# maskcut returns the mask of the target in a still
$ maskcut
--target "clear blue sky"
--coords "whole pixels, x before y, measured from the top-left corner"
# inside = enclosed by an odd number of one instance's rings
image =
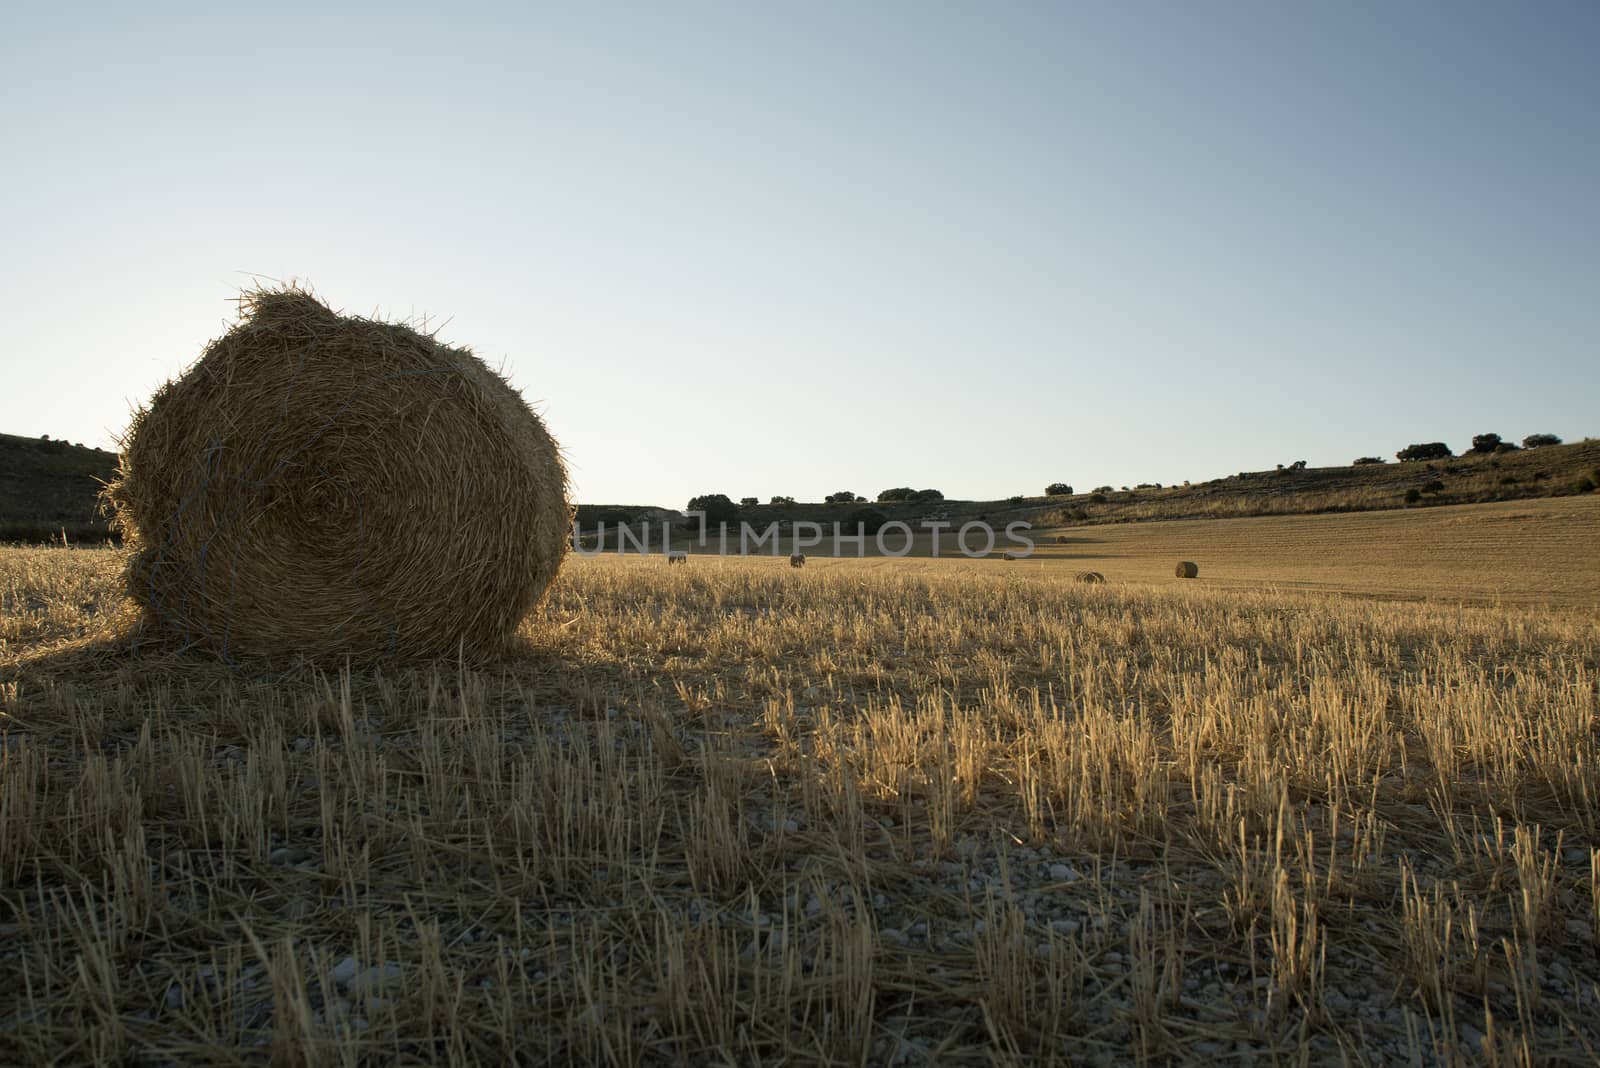
[[[567,447],[579,500],[681,505],[693,493],[802,497],[911,484],[969,498],[1039,492],[1044,485],[1196,480],[1303,458],[1318,466],[1440,438],[1460,450],[1474,433],[1600,435],[1600,3],[1521,3],[575,5],[519,11],[463,3],[355,7],[150,4],[58,15],[45,4],[8,7],[0,34],[0,431],[110,445],[136,404],[222,332],[249,275],[304,279],[346,311],[450,320],[440,335],[504,367]]]

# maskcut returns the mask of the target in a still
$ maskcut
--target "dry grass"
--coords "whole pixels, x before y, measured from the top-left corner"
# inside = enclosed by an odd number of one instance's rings
[[[525,630],[529,651],[485,668],[392,665],[327,674],[305,665],[130,654],[94,640],[115,613],[115,557],[96,551],[10,550],[0,556],[0,1061],[286,1064],[553,1061],[608,1063],[1128,1063],[1137,1061],[1591,1064],[1600,1048],[1600,794],[1596,726],[1600,628],[1591,614],[1234,590],[1198,583],[1079,585],[1066,567],[842,560],[794,572],[781,561],[573,560]]]

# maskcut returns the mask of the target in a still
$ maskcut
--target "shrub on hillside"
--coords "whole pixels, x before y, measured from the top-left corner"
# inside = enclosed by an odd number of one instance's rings
[[[1575,492],[1580,493],[1587,493],[1595,491],[1597,487],[1597,481],[1593,476],[1584,475],[1574,485]]]
[[[1500,454],[1516,451],[1520,451],[1520,447],[1514,443],[1506,442],[1501,442],[1495,447],[1494,452]]]
[[[827,504],[854,503],[857,499],[856,494],[852,491],[840,491],[827,495],[824,499]]]
[[[1414,443],[1399,451],[1396,455],[1398,459],[1404,462],[1413,462],[1448,458],[1453,455],[1448,445],[1442,442],[1432,442],[1430,443]]]
[[[610,529],[632,523],[634,512],[629,509],[615,506],[589,505],[576,505],[574,519],[581,530],[595,530],[602,522]]]
[[[1105,494],[1113,492],[1113,487],[1109,485],[1103,485],[1094,489],[1093,493],[1100,494]]]
[[[721,523],[733,524],[739,520],[739,508],[726,494],[709,494],[692,498],[687,505],[687,511],[704,513],[701,523],[701,534],[717,529]]]
[[[1443,492],[1446,487],[1442,481],[1433,480],[1424,484],[1421,488],[1422,492],[1428,494],[1437,494]]]
[[[1106,503],[1108,499],[1106,492],[1098,490],[1090,495],[1089,499],[1091,503],[1102,504]]]
[[[900,502],[912,500],[916,491],[910,487],[896,487],[881,491],[876,499],[880,502]]]
[[[746,508],[755,507],[759,505],[759,499],[755,497],[745,497],[740,500],[740,506]]]
[[[1419,489],[1414,487],[1407,490],[1404,496],[1405,503],[1412,504],[1419,502],[1422,495]]]
[[[1562,444],[1562,439],[1556,435],[1547,433],[1537,433],[1526,436],[1522,441],[1523,447],[1529,449]]]
[[[1071,485],[1064,483],[1059,482],[1050,484],[1045,488],[1045,496],[1061,496],[1072,495],[1074,491]]]
[[[1471,452],[1476,453],[1492,453],[1502,442],[1501,436],[1495,433],[1486,433],[1473,436]]]
[[[858,533],[858,526],[861,533],[871,536],[876,535],[883,525],[888,522],[888,518],[883,512],[870,508],[859,508],[846,515],[840,524],[840,531],[842,535],[852,536]]]
[[[1356,458],[1353,462],[1353,466],[1378,465],[1386,462],[1383,458],[1374,456],[1364,456]]]
[[[924,489],[915,491],[910,499],[919,502],[940,501],[944,500],[944,496],[941,491],[934,489]]]
[[[795,498],[788,496],[773,496],[768,503],[773,506],[791,506],[796,503]]]

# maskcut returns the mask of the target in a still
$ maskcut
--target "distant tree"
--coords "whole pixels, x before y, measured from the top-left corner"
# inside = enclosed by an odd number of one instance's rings
[[[944,500],[944,496],[942,492],[936,489],[924,489],[915,491],[910,500],[921,502],[934,501],[940,501]]]
[[[746,508],[759,506],[759,499],[756,497],[745,497],[740,500],[740,506]]]
[[[687,507],[690,512],[704,512],[701,529],[702,534],[716,530],[721,523],[733,524],[739,520],[739,508],[726,494],[709,494],[690,499]]]
[[[1562,444],[1562,439],[1556,435],[1545,433],[1530,434],[1522,440],[1523,447],[1529,449]]]
[[[1364,456],[1356,458],[1353,462],[1353,466],[1378,465],[1386,462],[1383,458],[1375,456]]]
[[[1495,447],[1494,452],[1497,454],[1506,453],[1514,451],[1520,451],[1520,447],[1514,443],[1506,442],[1502,442]]]
[[[1307,460],[1297,460],[1289,465],[1289,470],[1294,471],[1298,471],[1305,470],[1307,466]]]
[[[1500,435],[1493,433],[1486,433],[1473,436],[1471,452],[1476,453],[1493,453],[1502,440]]]
[[[1007,502],[1013,505],[1020,504],[1025,500],[1021,495],[1013,495],[1007,498]]]
[[[1449,458],[1453,455],[1448,445],[1442,442],[1410,444],[1396,454],[1398,460],[1410,462]]]
[[[791,506],[796,503],[795,498],[788,496],[773,496],[770,500],[769,504],[775,506]]]
[[[1105,494],[1114,492],[1113,487],[1109,485],[1104,485],[1096,488],[1093,492],[1097,494]]]
[[[1091,503],[1102,504],[1106,503],[1108,498],[1106,493],[1098,490],[1091,494],[1089,499]]]
[[[881,491],[877,498],[878,502],[902,502],[914,499],[916,491],[910,487],[896,487]]]
[[[626,507],[581,504],[576,506],[574,520],[582,530],[595,530],[602,522],[611,528],[632,523],[634,519],[634,512]]]
[[[828,495],[824,498],[826,503],[832,504],[843,503],[854,503],[857,499],[857,495],[852,491],[840,491]]]
[[[1049,484],[1045,490],[1045,496],[1071,496],[1074,492],[1072,486],[1065,483],[1058,482]]]

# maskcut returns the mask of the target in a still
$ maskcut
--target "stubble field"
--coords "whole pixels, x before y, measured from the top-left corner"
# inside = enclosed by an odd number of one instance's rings
[[[798,572],[775,560],[572,559],[515,653],[493,663],[354,666],[220,661],[197,652],[133,648],[118,638],[115,553],[30,549],[0,551],[0,1061],[176,1063],[1124,1063],[1208,1060],[1298,1063],[1591,1063],[1600,1051],[1599,624],[1579,593],[1535,605],[1359,598],[1222,580],[1186,583],[1118,574],[1105,587],[1075,585],[1065,543],[1057,561],[821,561]]]
[[[1592,495],[1371,512],[1083,526],[1049,532],[1039,545],[1040,561],[1069,562],[1104,572],[1110,578],[1157,581],[1169,577],[1173,560],[1192,559],[1202,563],[1201,577],[1210,585],[1241,589],[1271,587],[1352,593],[1368,596],[1491,604],[1559,605],[1594,610],[1600,600],[1600,495]]]

